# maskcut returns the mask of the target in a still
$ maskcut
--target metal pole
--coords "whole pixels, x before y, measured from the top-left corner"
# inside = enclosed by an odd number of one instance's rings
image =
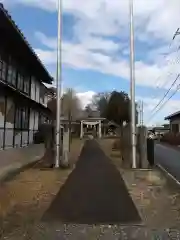
[[[56,150],[55,167],[58,168],[59,168],[60,162],[60,155],[61,137],[61,118],[60,120],[61,112],[61,89],[62,85],[61,68],[61,31],[62,31],[61,27],[62,23],[61,18],[62,5],[61,0],[58,0],[58,28],[57,47],[57,69],[56,82],[57,98],[56,121]]]
[[[142,111],[141,109],[142,113],[142,118],[141,116],[142,122],[142,127],[144,123],[143,119],[144,117],[144,104],[142,99]]]
[[[138,107],[139,113],[138,111],[139,116],[138,114],[139,125],[141,126],[141,114],[142,116],[141,111],[141,101],[139,101],[138,103]]]
[[[135,95],[135,75],[134,56],[134,33],[133,14],[133,0],[129,0],[129,4],[130,20],[130,77],[131,85],[130,89],[131,97],[131,136],[132,154],[132,168],[136,168],[136,114]]]

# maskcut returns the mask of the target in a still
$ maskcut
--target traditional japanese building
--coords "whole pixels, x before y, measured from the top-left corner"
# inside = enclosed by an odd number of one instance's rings
[[[33,135],[38,129],[39,122],[43,122],[50,116],[51,112],[47,107],[47,89],[43,83],[51,84],[53,79],[49,74],[17,26],[8,13],[4,8],[2,4],[0,4],[0,149],[5,149],[15,147],[20,147],[25,146],[33,142]]]

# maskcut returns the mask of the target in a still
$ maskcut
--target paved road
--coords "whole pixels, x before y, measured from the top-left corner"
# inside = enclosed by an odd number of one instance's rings
[[[59,221],[71,223],[91,224],[100,223],[139,223],[141,220],[137,210],[130,196],[118,169],[111,163],[111,161],[105,154],[95,140],[87,140],[83,148],[78,161],[76,167],[70,175],[64,186],[60,190],[50,207],[44,215],[43,220],[50,221]]]
[[[180,181],[180,150],[176,150],[176,149],[172,147],[172,148],[168,146],[159,144],[156,144],[155,147],[155,159],[156,163],[158,163],[172,175],[179,181]]]

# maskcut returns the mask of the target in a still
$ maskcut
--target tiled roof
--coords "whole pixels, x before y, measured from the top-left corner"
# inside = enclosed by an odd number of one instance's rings
[[[168,120],[174,117],[177,117],[179,115],[180,117],[180,111],[178,111],[174,113],[166,117],[165,116],[165,120]]]
[[[5,14],[5,15],[7,18],[11,23],[16,30],[17,32],[20,36],[26,45],[32,53],[36,59],[40,64],[43,68],[43,69],[51,81],[53,81],[53,79],[50,75],[46,69],[44,65],[35,52],[25,37],[20,29],[12,18],[8,11],[5,9],[3,4],[1,2],[0,5],[0,11]]]

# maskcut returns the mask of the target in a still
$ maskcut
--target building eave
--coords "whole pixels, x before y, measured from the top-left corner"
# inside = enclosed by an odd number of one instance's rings
[[[34,100],[30,98],[31,97],[27,95],[20,91],[19,91],[15,88],[10,85],[7,85],[9,84],[2,82],[4,81],[0,81],[0,88],[5,94],[5,92],[9,93],[10,96],[13,96],[18,97],[25,100],[26,101],[27,101],[32,104],[32,105],[42,109],[47,112],[51,115],[52,115],[52,113],[50,109],[41,103],[37,102]]]
[[[164,120],[171,120],[171,119],[179,117],[180,119],[180,111],[176,112],[172,114],[165,117]]]
[[[52,84],[53,80],[52,76],[50,76],[49,72],[47,70],[44,65],[39,58],[35,52],[26,39],[22,32],[14,21],[11,17],[7,10],[4,7],[2,3],[0,3],[0,14],[3,14],[6,19],[12,27],[12,28],[14,31],[19,37],[22,41],[22,42],[27,49],[29,56],[31,55],[32,56],[34,61],[36,62],[40,72],[41,72],[42,78],[38,80],[48,84]]]

